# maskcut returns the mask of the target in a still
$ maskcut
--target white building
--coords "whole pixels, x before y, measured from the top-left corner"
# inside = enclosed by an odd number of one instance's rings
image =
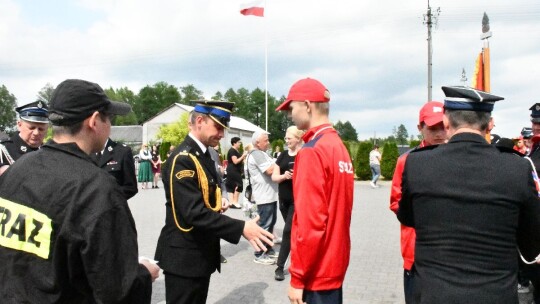
[[[191,112],[194,107],[178,103],[175,103],[157,114],[145,122],[142,127],[142,142],[148,143],[150,141],[156,141],[158,140],[156,136],[159,131],[160,126],[172,123],[178,120],[182,114]],[[231,116],[231,119],[229,125],[229,129],[225,129],[225,135],[221,142],[222,153],[226,154],[231,146],[230,141],[231,137],[240,137],[244,146],[251,142],[251,136],[256,130],[265,131],[261,128],[240,117]]]

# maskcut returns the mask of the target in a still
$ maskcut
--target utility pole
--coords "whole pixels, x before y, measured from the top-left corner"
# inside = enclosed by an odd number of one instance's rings
[[[428,34],[427,42],[428,40],[428,98],[428,102],[432,100],[432,35],[431,30],[434,24],[436,25],[438,17],[440,13],[440,8],[437,8],[433,14],[432,10],[428,0],[427,14],[424,15],[424,24],[428,25],[427,26]]]

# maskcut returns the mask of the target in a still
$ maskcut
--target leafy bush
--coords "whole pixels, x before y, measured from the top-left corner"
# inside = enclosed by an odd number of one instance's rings
[[[368,142],[360,142],[359,146],[357,150],[356,156],[353,163],[354,165],[356,176],[359,180],[371,180],[371,171],[369,165],[369,154],[373,147],[372,143]]]
[[[384,146],[382,155],[381,164],[381,175],[387,180],[391,180],[393,176],[399,154],[397,145],[393,142],[387,142]]]

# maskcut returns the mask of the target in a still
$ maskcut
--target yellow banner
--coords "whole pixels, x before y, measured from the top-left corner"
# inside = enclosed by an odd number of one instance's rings
[[[22,251],[34,254],[44,259],[48,259],[50,252],[52,229],[52,220],[46,215],[26,206],[21,205],[2,198],[0,198],[0,246]]]

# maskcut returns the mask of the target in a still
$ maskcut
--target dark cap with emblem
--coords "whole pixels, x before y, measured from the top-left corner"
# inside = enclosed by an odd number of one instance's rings
[[[29,103],[25,105],[15,108],[15,110],[18,114],[20,119],[25,121],[39,123],[49,123],[48,114],[49,114],[48,109],[45,103],[41,101],[34,101],[36,102]]]
[[[532,128],[528,127],[523,127],[523,128],[520,133],[524,140],[525,139],[529,139],[533,137]]]
[[[470,87],[458,86],[449,87],[443,86],[442,89],[445,94],[444,108],[450,110],[468,111],[485,112],[491,112],[494,107],[494,103],[505,98],[482,91],[471,88]]]
[[[194,112],[205,114],[209,116],[213,120],[225,128],[228,128],[232,111],[234,106],[234,102],[219,101],[209,100],[197,100],[192,102],[195,103]]]
[[[75,79],[68,79],[59,84],[53,93],[49,107],[49,119],[53,125],[71,125],[83,121],[97,111],[109,115],[127,115],[131,110],[131,106],[126,103],[112,101],[108,98],[103,90],[98,84],[83,80]]]
[[[540,103],[536,103],[530,107],[529,110],[531,110],[531,122],[536,123],[540,123]]]

